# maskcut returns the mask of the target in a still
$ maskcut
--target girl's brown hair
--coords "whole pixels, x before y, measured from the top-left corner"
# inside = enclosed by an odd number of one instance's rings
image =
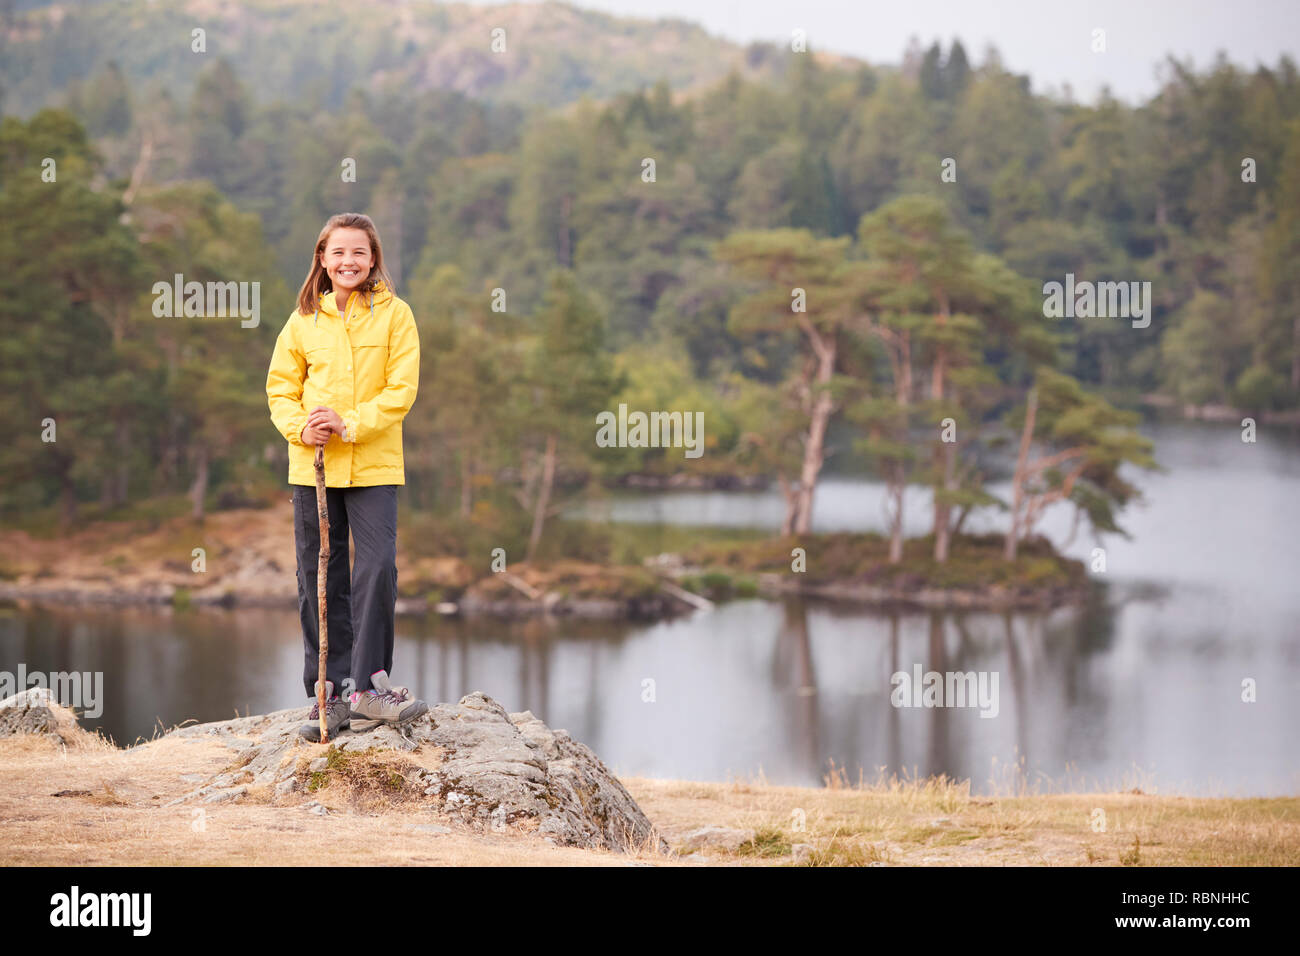
[[[315,313],[319,307],[321,297],[332,290],[332,283],[320,260],[329,236],[337,228],[353,228],[363,230],[367,235],[370,244],[373,261],[368,277],[359,287],[359,291],[372,292],[376,290],[380,281],[392,294],[393,284],[385,266],[381,242],[373,220],[367,215],[356,213],[343,213],[332,216],[323,227],[316,242],[311,266],[298,295],[297,304],[299,313],[304,316]]]

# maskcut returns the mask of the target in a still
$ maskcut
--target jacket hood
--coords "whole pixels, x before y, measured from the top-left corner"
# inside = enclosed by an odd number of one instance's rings
[[[392,293],[383,280],[378,280],[376,289],[372,292],[361,292],[361,305],[373,314],[374,307],[392,298]],[[336,316],[340,315],[334,292],[330,291],[321,296],[317,312]]]

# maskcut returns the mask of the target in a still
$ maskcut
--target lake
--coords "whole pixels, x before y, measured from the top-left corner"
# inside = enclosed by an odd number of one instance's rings
[[[1218,424],[1154,423],[1144,427],[1166,472],[1139,477],[1147,500],[1121,518],[1132,538],[1106,537],[1105,589],[1086,607],[1043,613],[885,613],[821,602],[745,600],[655,624],[399,618],[394,680],[412,685],[431,703],[481,689],[512,711],[527,709],[589,745],[619,774],[700,780],[762,777],[771,783],[820,784],[833,761],[850,779],[938,774],[971,780],[973,791],[1131,789],[1211,795],[1278,795],[1300,791],[1300,539],[1300,439],[1290,430],[1262,430],[1257,444],[1242,444],[1239,429]],[[204,721],[302,704],[300,638],[295,610],[204,611],[11,609],[0,612],[0,670],[104,672],[103,715],[83,722],[127,743],[189,718]],[[623,520],[778,528],[782,517],[779,491],[767,493],[679,492],[618,495],[584,506],[584,514]],[[883,525],[883,487],[876,483],[834,474],[817,490],[814,530],[879,530]],[[970,697],[929,708],[890,681],[894,674],[917,675],[970,673]],[[908,533],[926,531],[928,496],[918,488],[908,495]],[[1059,508],[1046,515],[1040,529],[1059,543],[1068,536],[1069,515]],[[1081,532],[1069,552],[1090,562],[1095,544]],[[992,512],[969,521],[971,530],[999,528],[999,516]],[[1254,681],[1254,702],[1243,701],[1243,681]]]

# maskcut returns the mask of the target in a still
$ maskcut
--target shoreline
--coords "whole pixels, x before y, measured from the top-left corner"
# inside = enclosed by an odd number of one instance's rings
[[[998,611],[1003,610],[1046,610],[1077,606],[1086,602],[1089,594],[1088,587],[1047,590],[1036,592],[997,587],[985,591],[933,588],[923,588],[914,591],[850,582],[790,585],[774,577],[770,579],[760,579],[759,591],[763,596],[778,597],[792,596],[855,604],[866,608],[889,609]]]
[[[665,620],[737,598],[834,600],[871,608],[988,609],[1074,606],[1087,597],[1092,582],[1081,563],[1061,556],[1045,539],[1024,542],[1017,561],[1003,561],[998,536],[957,536],[948,563],[933,562],[929,538],[907,539],[902,561],[888,562],[888,541],[873,533],[817,533],[804,536],[694,540],[677,535],[660,554],[645,545],[626,553],[624,564],[561,558],[543,564],[511,563],[508,570],[475,564],[453,554],[432,555],[404,544],[412,536],[399,536],[396,614],[405,617],[434,615],[497,619],[543,617],[582,620]],[[20,530],[0,531],[0,601],[58,607],[144,607],[176,609],[297,609],[298,590],[290,505],[280,500],[268,506],[215,512],[199,525],[183,518],[92,523],[70,534],[40,539]],[[794,550],[806,552],[806,572],[790,560]]]
[[[1156,393],[1147,393],[1140,397],[1140,404],[1166,412],[1173,412],[1179,420],[1238,424],[1244,418],[1254,418],[1261,424],[1291,426],[1300,425],[1300,409],[1290,409],[1278,411],[1268,409],[1252,412],[1233,406],[1219,403],[1194,404],[1182,402],[1175,397]]]
[[[755,597],[771,601],[800,598],[855,605],[867,611],[892,609],[997,611],[1002,610],[1043,610],[1077,606],[1088,600],[1088,587],[1034,591],[997,587],[985,591],[931,587],[908,589],[847,581],[820,583],[787,581],[773,574],[760,574],[754,595],[736,595],[716,601],[696,595],[701,603],[690,602],[665,591],[656,596],[621,599],[597,598],[555,599],[554,591],[539,599],[467,597],[457,601],[436,601],[423,598],[398,597],[394,611],[398,617],[440,616],[504,620],[546,617],[591,620],[665,620],[731,600]],[[0,602],[18,607],[99,608],[149,608],[174,612],[216,610],[297,610],[297,596],[248,593],[192,594],[180,601],[176,587],[164,584],[142,590],[81,586],[64,582],[43,586],[0,582]]]

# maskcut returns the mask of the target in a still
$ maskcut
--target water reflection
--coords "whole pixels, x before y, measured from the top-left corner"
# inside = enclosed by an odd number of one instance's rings
[[[513,622],[399,618],[394,678],[434,702],[482,689],[512,711],[528,709],[588,744],[619,773],[714,781],[761,773],[773,783],[820,784],[832,761],[850,776],[948,774],[982,792],[1027,783],[1075,790],[1116,787],[1259,795],[1295,792],[1300,784],[1300,592],[1293,583],[1300,556],[1300,498],[1294,494],[1300,450],[1281,436],[1269,436],[1257,447],[1242,446],[1236,430],[1176,427],[1155,430],[1158,457],[1170,470],[1147,481],[1148,504],[1127,518],[1133,539],[1108,538],[1107,586],[1085,607],[1042,613],[887,612],[821,602],[745,600],[680,619],[649,624],[533,620]],[[93,723],[124,743],[185,719],[210,720],[301,705],[300,639],[294,610],[171,612],[0,609],[0,669],[103,671],[105,683],[104,716]],[[979,707],[894,707],[892,674],[925,671],[998,674],[998,716],[981,718]],[[872,485],[829,484],[824,499],[844,527],[870,523]],[[702,514],[739,524],[756,497],[715,493],[699,497]],[[1244,680],[1257,682],[1257,701],[1242,701]]]
[[[1292,754],[1290,727],[1278,715],[1295,712],[1281,695],[1233,708],[1236,678],[1222,679],[1216,721],[1228,734],[1252,734],[1253,746],[1183,731],[1207,705],[1184,690],[1214,684],[1227,649],[1188,662],[1179,655],[1176,675],[1136,694],[1129,673],[1145,652],[1129,619],[1137,608],[1161,603],[1158,597],[1099,598],[1084,608],[1044,613],[863,612],[860,608],[828,603],[739,601],[684,619],[648,625],[533,620],[494,623],[401,619],[394,676],[433,700],[454,700],[471,690],[484,690],[512,711],[528,709],[589,744],[618,772],[694,780],[762,774],[773,783],[820,784],[833,761],[850,779],[944,774],[971,781],[976,793],[1030,784],[1074,789],[1137,783],[1184,789],[1230,780],[1246,792],[1285,792],[1294,786],[1294,761],[1262,759],[1259,752]],[[0,616],[0,660],[10,669],[23,660],[29,670],[102,670],[106,681],[103,717],[91,722],[122,742],[149,737],[157,726],[300,705],[297,620],[289,610],[172,613],[35,611]],[[959,706],[893,706],[891,675],[924,671],[997,674],[996,716],[982,717],[976,696]]]
[[[814,670],[806,603],[800,599],[790,599],[782,607],[782,622],[772,660],[772,687],[788,705],[789,747],[806,757],[802,772],[813,778],[823,770],[818,690]]]

